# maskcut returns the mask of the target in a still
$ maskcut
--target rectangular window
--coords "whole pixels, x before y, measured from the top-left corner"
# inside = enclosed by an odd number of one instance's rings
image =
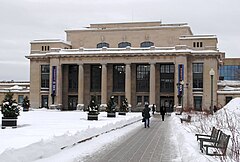
[[[193,71],[193,89],[202,91],[203,87],[203,63],[193,63],[192,65],[193,69],[192,67]]]
[[[149,88],[150,74],[150,66],[148,65],[137,65],[136,76],[136,91],[139,92],[149,92]]]
[[[50,70],[50,66],[48,65],[41,65],[41,88],[49,88],[49,82]]]
[[[76,65],[69,65],[69,70],[68,75],[69,73],[68,80],[68,86],[69,92],[78,92],[78,66]]]
[[[137,96],[137,105],[142,105],[142,96]]]
[[[21,105],[22,105],[23,100],[24,96],[22,95],[18,95],[18,104]]]
[[[91,68],[91,83],[90,88],[91,92],[101,92],[101,74],[102,70],[101,69],[101,65],[92,65]]]
[[[219,71],[220,77],[223,78],[225,79],[223,80],[240,80],[240,66],[238,65],[222,65],[224,66],[220,66]]]
[[[125,66],[123,65],[114,65],[113,68],[113,91],[116,92],[124,92],[125,90]]]
[[[149,104],[149,96],[144,96],[144,104]]]
[[[174,92],[174,65],[172,64],[161,64],[160,67],[160,92]]]

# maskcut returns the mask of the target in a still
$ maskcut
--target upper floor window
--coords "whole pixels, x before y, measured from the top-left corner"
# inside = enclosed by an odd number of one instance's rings
[[[203,63],[193,63],[193,86],[194,89],[202,89],[203,87]]]
[[[193,47],[195,48],[199,48],[203,47],[203,42],[193,42]]]
[[[105,42],[102,42],[97,44],[97,48],[100,48],[105,47],[109,48],[109,44]]]
[[[41,65],[41,88],[49,88],[49,78],[50,72],[49,74],[50,70],[50,66],[48,65]]]
[[[240,80],[240,65],[222,65],[224,66],[220,66],[219,73],[221,78],[223,78],[223,80]]]
[[[142,42],[140,45],[140,47],[149,47],[154,46],[154,43],[149,41],[144,41],[146,42]]]
[[[136,72],[136,91],[139,92],[149,92],[149,88],[150,76],[150,66],[148,65],[137,65]]]
[[[114,65],[113,68],[113,91],[116,92],[124,92],[125,90],[125,66],[123,65]]]
[[[160,92],[174,92],[174,65],[172,64],[161,64],[160,67]]]
[[[76,65],[69,65],[68,74],[68,88],[69,92],[77,92],[78,88],[78,66]]]
[[[90,91],[93,92],[101,92],[101,75],[102,71],[101,69],[101,65],[91,65],[91,72],[90,85],[91,83],[90,87]]]
[[[42,46],[42,51],[49,51],[50,50],[50,46]]]
[[[128,46],[131,47],[131,43],[127,42],[122,42],[118,44],[118,48],[124,48]]]

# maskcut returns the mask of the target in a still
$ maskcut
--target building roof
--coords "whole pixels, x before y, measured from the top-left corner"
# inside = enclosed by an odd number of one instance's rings
[[[38,43],[62,43],[67,45],[71,45],[71,42],[69,42],[59,39],[43,39],[41,40],[34,40],[30,42],[31,44]]]

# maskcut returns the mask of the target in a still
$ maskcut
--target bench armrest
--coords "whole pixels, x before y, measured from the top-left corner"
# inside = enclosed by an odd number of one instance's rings
[[[197,135],[197,140],[199,140],[199,138],[207,137],[205,138],[210,137],[211,137],[211,135],[201,134],[195,134],[196,137]]]
[[[215,156],[225,156],[226,152],[226,150],[227,148],[217,146],[209,145],[204,145],[206,148],[206,155]],[[208,148],[214,148],[219,149],[223,149],[225,150],[221,153],[217,153],[217,152],[210,153],[208,152]]]

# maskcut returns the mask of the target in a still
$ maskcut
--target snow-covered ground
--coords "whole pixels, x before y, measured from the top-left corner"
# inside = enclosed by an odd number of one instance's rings
[[[9,162],[27,162],[31,161],[46,162],[72,162],[78,160],[99,150],[105,145],[112,143],[117,140],[123,138],[126,134],[141,126],[141,113],[129,113],[125,116],[116,115],[118,116],[115,118],[107,118],[105,112],[100,113],[98,121],[91,121],[87,120],[87,113],[79,111],[62,111],[42,109],[34,109],[28,112],[21,112],[21,113],[18,119],[18,128],[14,129],[10,128],[0,129],[0,161]],[[190,124],[186,123],[181,124],[179,118],[180,116],[172,114],[170,117],[172,122],[171,129],[176,139],[175,144],[181,147],[180,151],[182,160],[185,162],[192,161],[219,161],[221,159],[207,156],[200,152],[198,143],[194,134],[202,131],[208,133],[210,133],[212,126],[216,126],[226,133],[231,135],[231,131],[228,130],[225,117],[227,112],[233,122],[239,133],[240,127],[236,124],[240,117],[240,98],[236,98],[227,105],[212,116],[205,116],[197,114],[192,114],[194,120]],[[203,123],[205,129],[199,129],[202,125]],[[90,139],[86,142],[81,142],[86,139]],[[233,161],[229,157],[227,161]],[[230,141],[229,148],[232,145]],[[229,122],[229,117],[227,119]]]

